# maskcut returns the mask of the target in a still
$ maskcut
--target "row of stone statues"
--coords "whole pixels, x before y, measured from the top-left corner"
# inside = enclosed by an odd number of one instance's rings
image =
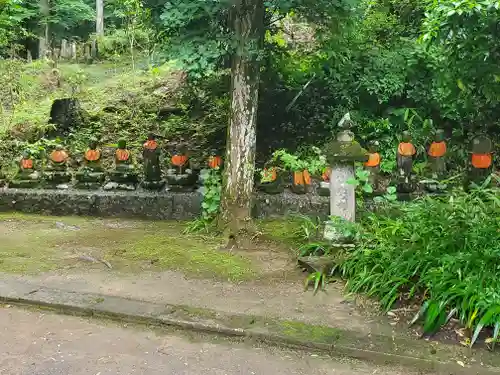
[[[190,167],[189,157],[175,152],[170,159],[171,165],[164,177],[161,169],[160,160],[161,153],[154,135],[150,134],[147,140],[143,145],[143,172],[144,176],[143,181],[139,183],[139,173],[124,140],[118,142],[114,157],[114,167],[108,171],[103,168],[101,161],[102,154],[96,141],[92,141],[84,154],[82,167],[74,174],[75,181],[74,188],[94,190],[102,187],[106,190],[122,190],[129,191],[134,190],[140,185],[147,190],[160,190],[164,188],[171,191],[193,191],[200,177],[206,175],[202,173],[198,176]],[[68,189],[72,184],[74,176],[69,169],[69,156],[62,146],[58,146],[49,154],[47,167],[41,173],[35,166],[35,161],[30,152],[25,151],[20,161],[18,173],[9,183],[9,187],[18,188],[31,188],[42,187],[62,189]],[[215,155],[210,157],[207,167],[212,169],[220,167],[222,159]]]
[[[447,146],[443,130],[437,130],[432,141],[427,150],[427,158],[429,163],[430,175],[429,179],[417,182],[413,169],[414,160],[417,155],[417,149],[412,142],[412,138],[409,132],[403,132],[400,142],[397,147],[396,156],[397,173],[393,182],[396,187],[398,193],[411,193],[415,191],[419,182],[430,192],[438,193],[443,191],[447,188],[446,177],[446,164]],[[470,168],[467,181],[479,182],[491,173],[493,162],[493,143],[487,136],[477,136],[472,142],[470,153]],[[379,153],[379,143],[375,141],[368,144],[366,159],[363,166],[369,172],[369,179],[374,191],[378,191],[379,187],[382,157]],[[283,191],[283,182],[279,178],[275,167],[271,167],[266,170],[265,182],[260,184],[261,189],[269,193],[278,193]],[[324,171],[317,190],[318,194],[324,196],[330,195],[330,180],[331,168],[327,167]],[[301,172],[295,172],[290,185],[295,193],[304,193],[313,188],[307,186],[306,179],[297,179],[295,175]]]
[[[160,159],[161,151],[154,135],[150,134],[143,146],[143,178],[140,182],[139,173],[124,139],[118,142],[114,157],[114,167],[110,170],[106,171],[101,164],[101,152],[96,141],[92,141],[84,154],[82,167],[74,174],[76,188],[92,190],[102,188],[106,190],[135,190],[139,185],[148,190],[192,191],[198,185],[202,185],[205,173],[195,173],[191,167],[188,156],[183,153],[173,153],[170,159],[170,167],[163,176]],[[20,161],[18,174],[9,182],[9,187],[20,188],[42,187],[65,189],[72,185],[73,175],[69,169],[69,156],[62,146],[58,146],[49,154],[47,167],[42,171],[35,166],[35,161],[29,151],[25,152]],[[417,151],[408,132],[404,132],[396,153],[397,165],[396,186],[399,193],[410,193],[415,190],[417,185],[413,171],[413,163]],[[427,151],[431,174],[431,179],[423,181],[426,189],[435,192],[446,189],[446,184],[442,182],[445,176],[447,147],[443,131],[438,130]],[[473,179],[483,178],[491,172],[493,157],[493,142],[485,136],[478,136],[473,140],[471,150],[471,174]],[[364,166],[370,173],[370,182],[376,191],[379,184],[381,159],[378,142],[371,142],[368,146],[368,153]],[[283,191],[285,184],[275,167],[266,168],[257,187],[268,193],[275,194]],[[292,172],[290,184],[292,191],[298,194],[309,193],[312,189],[312,180],[308,170]],[[327,168],[323,173],[317,190],[320,195],[330,195],[329,182],[331,169]],[[222,158],[214,154],[208,159],[206,170],[218,168],[222,165]]]
[[[447,146],[443,130],[437,130],[434,135],[434,139],[427,149],[427,155],[430,172],[430,179],[421,181],[427,190],[434,192],[438,192],[446,189],[447,185],[445,181],[446,175],[446,162]],[[397,191],[401,193],[412,193],[416,188],[417,183],[413,171],[413,163],[417,153],[416,147],[412,144],[412,138],[409,132],[403,132],[402,137],[396,152],[397,172],[396,183]],[[487,137],[482,135],[474,138],[471,145],[470,155],[470,166],[468,176],[469,181],[479,182],[491,173],[493,165],[493,142]],[[378,152],[378,142],[371,142],[368,148],[369,153],[368,157],[368,161],[364,164],[366,169],[370,171],[371,184],[376,188],[378,184],[378,178],[380,171],[381,156]]]

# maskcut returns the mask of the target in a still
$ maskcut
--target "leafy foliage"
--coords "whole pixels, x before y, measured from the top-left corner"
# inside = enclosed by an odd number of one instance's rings
[[[311,149],[304,150],[296,154],[292,154],[283,149],[276,150],[273,154],[270,163],[273,165],[279,165],[282,169],[293,172],[306,170],[313,175],[320,175],[327,166],[326,158],[322,153],[320,149],[316,147],[312,147]]]
[[[204,184],[202,188],[203,197],[202,206],[202,211],[201,216],[189,224],[186,230],[188,232],[209,231],[220,210],[222,180],[219,168],[204,170]]]
[[[422,308],[415,320],[423,318],[425,332],[434,333],[455,314],[467,327],[476,330],[471,341],[473,345],[481,328],[499,324],[500,297],[497,292],[498,262],[500,251],[500,202],[498,192],[485,189],[477,189],[469,194],[457,192],[449,198],[423,198],[417,201],[399,206],[396,214],[385,216],[372,214],[365,219],[364,228],[359,247],[346,258],[341,267],[342,275],[348,280],[347,289],[353,293],[363,292],[371,296],[380,298],[383,308],[388,310],[398,301],[422,300]]]
[[[444,80],[443,93],[445,102],[453,97],[458,98],[459,104],[455,109],[456,117],[460,116],[485,121],[494,121],[496,114],[495,109],[500,98],[499,83],[500,71],[497,62],[500,57],[496,40],[498,36],[497,24],[500,17],[500,5],[497,0],[475,1],[448,1],[429,2],[427,9],[427,16],[424,23],[424,33],[420,41],[442,54],[442,63],[441,74]]]
[[[3,48],[10,47],[15,47],[10,44],[21,36],[25,36],[28,34],[28,30],[23,26],[23,22],[34,15],[33,11],[23,6],[24,5],[22,0],[2,0],[0,3],[0,52]]]

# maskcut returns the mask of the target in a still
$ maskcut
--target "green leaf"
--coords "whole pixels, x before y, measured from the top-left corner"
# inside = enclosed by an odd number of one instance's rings
[[[323,273],[321,272],[317,272],[316,274],[315,281],[314,290],[313,294],[316,295],[319,290],[320,284],[323,278]]]
[[[492,323],[492,318],[497,315],[500,314],[500,306],[494,306],[487,311],[480,320],[478,324],[475,329],[473,336],[472,335],[470,346],[474,346],[473,345],[476,341],[481,331],[485,325],[491,325]]]
[[[364,192],[369,194],[373,193],[373,188],[371,184],[367,184],[363,185],[363,190]]]
[[[413,318],[410,323],[410,326],[414,325],[418,320],[424,316],[429,307],[429,301],[425,301],[422,305],[420,309]]]
[[[493,339],[492,347],[494,350],[496,342],[499,336],[500,330],[500,321],[497,320],[497,321],[494,326]]]
[[[353,178],[351,178],[346,181],[347,183],[347,184],[355,186],[359,186],[360,184],[360,183],[357,179]]]
[[[389,186],[387,189],[387,193],[391,194],[395,194],[397,190],[396,187],[393,186]]]

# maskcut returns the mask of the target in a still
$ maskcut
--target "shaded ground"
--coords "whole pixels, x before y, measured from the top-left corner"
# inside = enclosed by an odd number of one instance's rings
[[[324,375],[417,375],[419,373],[400,368],[380,367],[345,359],[338,359],[288,350],[247,344],[239,342],[196,335],[189,337],[178,333],[143,330],[79,318],[6,308],[0,308],[0,334],[10,339],[0,341],[0,350],[3,354],[0,360],[0,374],[17,375],[64,375],[68,374],[77,375],[129,375],[133,374],[156,375],[180,375],[185,374],[230,375],[234,374],[251,375],[281,374],[286,375],[307,375],[311,374]]]
[[[0,272],[31,274],[57,270],[62,271],[100,269],[107,266],[91,260],[105,260],[117,271],[136,272],[168,269],[179,270],[191,277],[212,278],[235,281],[264,278],[280,277],[285,273],[294,269],[293,259],[285,250],[266,244],[265,248],[243,253],[235,252],[231,253],[221,250],[223,243],[221,239],[208,236],[183,234],[186,225],[176,222],[159,222],[112,220],[69,217],[58,218],[8,213],[0,215]]]
[[[175,305],[184,305],[190,308],[205,308],[231,314],[243,314],[297,321],[322,326],[342,327],[367,334],[373,333],[387,336],[402,335],[417,338],[422,334],[418,325],[409,330],[408,323],[417,307],[392,311],[388,317],[381,316],[377,305],[369,300],[344,296],[342,282],[328,284],[327,293],[321,292],[314,296],[311,291],[303,292],[304,275],[296,268],[295,243],[301,227],[292,221],[268,221],[259,223],[262,233],[254,249],[231,253],[220,249],[225,241],[216,237],[182,234],[186,224],[175,222],[157,222],[65,217],[29,216],[9,213],[0,215],[0,278],[13,278],[37,285],[74,292],[93,293]],[[454,330],[447,330],[434,337],[432,341],[460,341]]]
[[[216,237],[182,234],[185,224],[174,222],[117,220],[71,217],[52,217],[9,213],[0,215],[0,277],[7,278],[6,272],[18,279],[57,289],[117,296],[158,303],[177,304],[210,309],[233,314],[247,314],[286,320],[291,319],[317,325],[345,327],[368,333],[383,333],[391,335],[395,328],[376,315],[378,311],[371,305],[359,307],[359,301],[347,300],[342,293],[342,284],[329,284],[327,293],[304,292],[303,285],[304,276],[296,266],[296,259],[293,255],[293,243],[299,229],[294,221],[269,221],[259,223],[262,233],[255,249],[230,253],[220,248],[224,241]],[[114,268],[110,269],[103,263],[89,261],[90,257],[107,261]]]

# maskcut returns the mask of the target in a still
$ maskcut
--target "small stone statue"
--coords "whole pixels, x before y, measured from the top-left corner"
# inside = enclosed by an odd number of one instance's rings
[[[162,173],[160,165],[160,150],[154,134],[149,134],[147,141],[143,145],[144,180],[142,186],[147,189],[152,190],[160,190],[164,186],[165,182],[162,178]]]
[[[323,196],[330,196],[330,179],[332,171],[331,167],[326,167],[323,172],[321,178],[322,176],[322,182],[321,180],[318,189],[318,195]]]
[[[197,176],[190,167],[190,161],[185,151],[174,151],[170,161],[172,167],[168,169],[166,176],[167,184],[166,191],[180,192],[193,191],[197,181]]]
[[[97,140],[92,140],[89,144],[89,148],[85,152],[83,160],[83,165],[79,171],[75,175],[77,181],[76,188],[93,190],[98,189],[101,187],[105,179],[105,175],[104,170],[101,164],[101,152],[98,148]]]
[[[413,159],[416,154],[416,149],[412,143],[411,136],[409,132],[405,131],[402,135],[402,142],[398,145],[397,154],[398,181],[397,188],[398,192],[403,193],[409,193],[413,192],[415,188],[412,179]]]
[[[25,150],[19,163],[19,167],[18,171],[13,180],[9,182],[9,187],[14,188],[35,188],[39,186],[41,181],[40,175],[35,169],[35,163],[29,150]]]
[[[206,180],[212,171],[213,171],[222,167],[222,158],[214,151],[212,151],[207,161],[207,167],[202,169],[201,170],[198,177],[198,183],[200,187],[199,191],[203,191],[203,188]]]
[[[71,172],[68,171],[68,164],[69,156],[65,149],[59,144],[49,155],[49,163],[44,175],[46,181],[48,185],[48,187],[60,189],[68,189],[72,178]]]
[[[307,170],[303,170],[301,171],[294,171],[292,174],[292,182],[291,187],[292,191],[296,194],[304,194],[310,192],[311,188],[311,178],[310,174]]]
[[[211,155],[208,160],[208,167],[211,169],[216,169],[221,167],[222,165],[222,158],[214,153],[214,154]]]
[[[272,165],[268,165],[261,171],[259,180],[257,185],[258,189],[268,194],[278,194],[284,192],[284,186],[282,177],[278,170],[278,167]]]
[[[374,191],[378,191],[378,186],[380,170],[380,165],[381,159],[380,155],[378,151],[379,147],[379,141],[373,141],[368,144],[368,160],[364,164],[366,170],[370,172],[369,181]]]
[[[431,192],[438,192],[447,188],[447,185],[440,183],[444,176],[446,171],[446,162],[445,157],[447,150],[447,146],[445,140],[444,131],[440,129],[435,132],[433,141],[429,147],[428,151],[428,155],[432,178],[432,180],[426,182],[425,187]]]
[[[471,147],[471,166],[469,176],[469,182],[473,182],[479,185],[491,174],[493,162],[493,143],[490,138],[484,135],[480,135],[473,139]]]
[[[444,130],[437,130],[434,136],[434,140],[431,144],[428,150],[428,153],[433,179],[441,179],[446,171],[446,166],[445,157],[447,150],[447,146],[444,137]]]
[[[138,181],[138,174],[132,160],[130,152],[127,148],[125,140],[122,139],[118,141],[118,146],[115,155],[115,169],[109,173],[110,182],[104,186],[104,190],[124,190],[131,191],[136,189],[136,185]]]

